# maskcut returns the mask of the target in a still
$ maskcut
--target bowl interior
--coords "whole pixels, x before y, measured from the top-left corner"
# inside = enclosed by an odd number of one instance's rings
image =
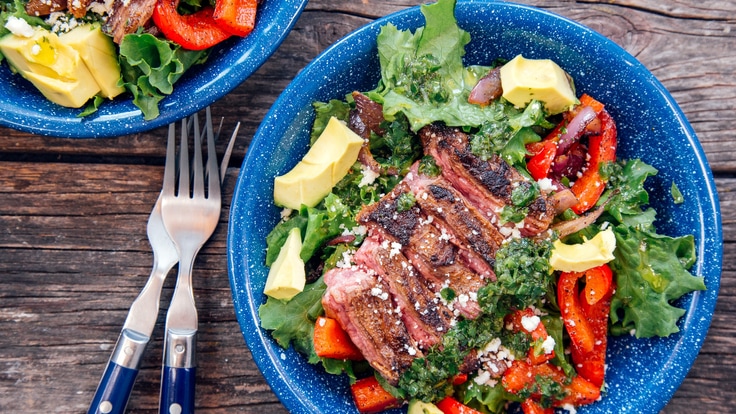
[[[514,4],[475,0],[459,2],[455,11],[460,27],[471,33],[472,41],[466,48],[466,64],[488,64],[496,57],[511,58],[520,53],[529,58],[551,58],[574,77],[578,94],[585,92],[604,102],[619,126],[619,157],[640,158],[659,169],[659,174],[648,180],[651,202],[658,212],[658,232],[673,236],[695,234],[698,261],[690,272],[704,277],[708,291],[686,295],[676,304],[688,311],[679,323],[680,333],[664,339],[637,340],[632,337],[618,337],[609,342],[607,375],[608,391],[602,401],[579,409],[580,413],[656,413],[667,403],[693,363],[709,327],[719,287],[722,247],[719,205],[711,172],[694,132],[677,105],[662,85],[634,58],[610,40],[572,21],[538,9]],[[278,99],[256,134],[239,177],[232,204],[228,240],[229,273],[236,312],[246,342],[265,377],[285,406],[292,412],[356,412],[350,397],[346,378],[326,374],[290,349],[282,350],[260,326],[256,310],[266,300],[262,293],[268,269],[264,265],[266,235],[279,219],[279,210],[272,202],[273,178],[289,170],[307,151],[309,129],[313,118],[311,102],[343,97],[354,90],[373,89],[380,76],[375,41],[381,26],[389,22],[403,29],[421,27],[425,22],[418,8],[412,8],[380,19],[352,33],[329,48],[300,73]],[[686,199],[683,204],[674,205],[669,189],[674,181]]]
[[[254,31],[244,38],[232,38],[214,47],[208,60],[205,64],[194,67],[175,84],[174,92],[159,103],[160,116],[150,121],[144,120],[140,110],[132,103],[132,99],[119,99],[104,103],[97,113],[84,118],[76,117],[81,109],[64,108],[45,99],[30,82],[11,72],[7,64],[0,65],[0,96],[14,99],[0,99],[0,124],[23,131],[44,135],[83,138],[119,136],[149,130],[183,118],[213,103],[236,87],[257,70],[284,40],[306,4],[308,0],[266,0],[261,2]]]

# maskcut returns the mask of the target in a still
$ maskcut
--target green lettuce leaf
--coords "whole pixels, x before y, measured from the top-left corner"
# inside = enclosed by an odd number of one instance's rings
[[[599,201],[604,207],[604,213],[598,221],[613,224],[617,242],[614,258],[610,265],[615,275],[617,287],[612,301],[611,318],[611,333],[617,335],[634,333],[638,338],[660,336],[664,337],[678,332],[677,321],[686,312],[671,303],[685,294],[706,288],[702,277],[695,277],[687,271],[696,261],[694,236],[671,237],[658,234],[654,225],[656,217],[656,211],[648,206],[649,195],[645,187],[646,178],[657,174],[657,169],[635,158],[610,164],[604,167],[604,173],[609,176],[608,188]]]
[[[310,363],[316,363],[321,360],[316,354],[313,346],[314,326],[317,318],[323,311],[321,299],[326,287],[321,277],[316,282],[306,285],[304,290],[288,301],[283,301],[269,297],[266,302],[259,307],[259,317],[263,328],[271,331],[273,337],[282,348],[286,349],[293,345],[295,350],[307,356]]]
[[[185,71],[195,64],[203,63],[207,57],[207,51],[189,51],[172,42],[159,39],[150,34],[144,33],[128,34],[122,40],[119,51],[123,85],[133,96],[133,103],[140,108],[146,120],[155,119],[159,114],[158,103],[173,92],[173,85],[178,81]]]
[[[672,301],[689,292],[706,288],[702,277],[695,277],[687,271],[695,262],[694,236],[690,235],[676,238],[660,235],[624,225],[614,227],[617,243],[615,253],[615,260],[609,263],[616,277],[616,292],[612,301],[611,310],[612,334],[634,333],[637,338],[658,336],[665,337],[680,330],[676,324],[680,317],[685,314],[685,310],[671,305]]]
[[[413,32],[399,30],[391,24],[382,27],[377,39],[382,79],[375,92],[381,95],[385,116],[389,121],[401,111],[406,115],[413,131],[417,131],[423,126],[436,121],[442,121],[451,126],[480,126],[494,109],[468,104],[467,98],[478,77],[479,68],[466,69],[463,65],[464,47],[470,42],[470,34],[458,27],[454,14],[455,0],[440,0],[434,4],[423,5],[421,9],[426,21],[426,26]]]
[[[310,145],[313,145],[322,133],[327,125],[331,117],[333,116],[342,121],[347,121],[348,119],[350,107],[349,104],[343,101],[333,99],[327,102],[315,102],[313,105],[315,112],[315,118],[310,135]]]

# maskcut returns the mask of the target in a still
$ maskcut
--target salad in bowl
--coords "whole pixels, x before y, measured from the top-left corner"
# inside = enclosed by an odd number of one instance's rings
[[[83,1],[3,0],[0,5],[0,94],[17,97],[0,103],[0,122],[9,127],[41,134],[76,137],[114,136],[143,131],[175,121],[210,104],[236,87],[257,69],[276,49],[286,36],[306,4],[306,0],[260,1],[255,0],[210,2],[206,1]]]
[[[237,309],[243,282],[255,303],[247,306],[263,344],[245,336],[257,359],[262,345],[268,362],[259,365],[271,383],[289,382],[286,393],[298,393],[298,371],[322,373],[307,385],[325,393],[346,393],[349,398],[324,396],[323,410],[349,400],[354,413],[406,409],[411,413],[498,413],[516,409],[528,414],[558,411],[605,412],[626,400],[626,376],[641,378],[631,358],[653,359],[681,335],[681,327],[689,323],[687,301],[718,287],[703,277],[695,234],[661,230],[659,211],[690,202],[688,184],[671,180],[665,191],[658,183],[656,204],[649,195],[660,171],[631,149],[629,117],[584,77],[596,74],[562,69],[571,65],[562,59],[513,53],[515,47],[466,52],[476,40],[453,19],[455,0],[443,0],[420,8],[425,25],[415,24],[416,15],[398,22],[415,27],[414,31],[389,23],[375,27],[378,79],[361,83],[341,96],[313,101],[307,147],[284,158],[276,149],[267,164],[270,195],[260,189],[244,210],[238,207],[237,188],[232,215],[235,227],[259,205],[279,212],[272,228],[247,233],[263,235],[258,243],[229,240],[233,289]],[[319,412],[315,404],[300,400],[297,408]],[[244,246],[246,270],[238,263],[237,247]],[[633,402],[647,397],[628,393]],[[467,8],[483,2],[458,3]],[[287,379],[274,379],[273,369]]]

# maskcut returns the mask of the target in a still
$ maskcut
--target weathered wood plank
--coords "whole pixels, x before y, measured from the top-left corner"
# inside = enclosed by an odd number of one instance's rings
[[[0,333],[0,412],[85,412],[130,304],[146,280],[152,262],[144,225],[161,185],[166,128],[124,137],[99,140],[55,139],[0,128]],[[609,37],[639,59],[670,90],[692,124],[715,171],[723,214],[724,266],[719,299],[709,334],[691,371],[664,412],[670,414],[699,412],[716,413],[736,411],[736,404],[730,392],[736,387],[736,357],[732,351],[736,341],[736,261],[736,152],[730,117],[736,106],[735,2],[724,0],[685,1],[629,0],[615,1],[523,0],[580,22]],[[261,120],[286,85],[311,59],[337,39],[377,17],[421,2],[417,0],[364,0],[356,3],[339,0],[311,0],[292,33],[269,61],[237,89],[212,106],[214,116],[225,116],[224,131],[230,131],[239,120],[243,123],[226,184],[224,206],[219,228],[198,257],[194,283],[201,324],[197,407],[204,412],[286,413],[254,365],[235,320],[227,276],[226,251],[227,212],[240,163]],[[149,347],[128,411],[154,413],[157,409],[163,316],[173,289],[173,276],[165,284],[161,313],[157,323],[157,335]]]

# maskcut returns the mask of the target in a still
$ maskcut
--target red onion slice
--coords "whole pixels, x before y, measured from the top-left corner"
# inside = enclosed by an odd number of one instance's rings
[[[556,155],[558,156],[566,153],[572,144],[580,139],[587,125],[596,119],[597,115],[594,109],[588,106],[584,106],[577,114],[567,125],[565,133],[560,136]]]

